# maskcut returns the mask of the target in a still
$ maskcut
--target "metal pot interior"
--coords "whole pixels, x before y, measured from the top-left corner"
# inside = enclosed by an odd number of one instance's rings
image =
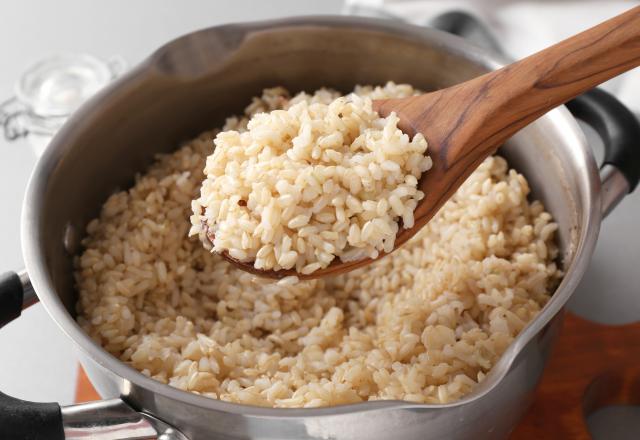
[[[29,187],[24,214],[23,241],[28,270],[40,298],[53,317],[87,354],[104,367],[139,383],[148,379],[128,368],[99,348],[82,332],[73,319],[77,297],[72,278],[72,255],[88,221],[97,216],[102,204],[111,193],[131,186],[135,174],[143,171],[157,153],[170,151],[202,131],[221,125],[225,117],[237,113],[264,87],[283,85],[292,91],[311,90],[325,86],[348,92],[355,84],[381,84],[389,80],[409,83],[424,90],[446,87],[481,74],[499,65],[497,61],[459,39],[436,31],[374,20],[332,17],[289,20],[256,24],[222,26],[201,31],[181,38],[160,49],[145,62],[84,106],[58,134],[39,163]],[[565,109],[557,109],[519,133],[500,151],[514,167],[525,175],[533,188],[532,197],[541,199],[560,225],[558,236],[567,277],[550,303],[537,319],[537,328],[525,330],[515,345],[523,346],[562,306],[577,283],[572,272],[584,270],[585,259],[594,243],[599,220],[594,214],[599,209],[597,169],[575,122]],[[503,376],[510,363],[506,361],[495,367]],[[476,392],[491,386],[490,380]]]

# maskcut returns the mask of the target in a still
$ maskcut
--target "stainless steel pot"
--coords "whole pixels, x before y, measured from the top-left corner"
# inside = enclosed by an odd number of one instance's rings
[[[170,43],[82,107],[54,139],[33,173],[23,207],[22,240],[28,276],[8,275],[0,285],[2,295],[13,299],[13,315],[19,314],[20,301],[33,301],[31,285],[49,313],[80,350],[83,365],[100,394],[113,400],[62,408],[54,404],[36,404],[3,398],[0,402],[10,416],[0,416],[0,438],[31,434],[38,438],[147,438],[162,434],[164,438],[215,439],[435,439],[504,438],[513,428],[529,404],[561,322],[563,307],[586,269],[597,238],[601,218],[634,186],[640,164],[637,156],[628,156],[627,137],[606,140],[611,146],[608,165],[600,173],[577,122],[564,107],[552,111],[511,139],[500,151],[530,181],[534,197],[542,199],[560,226],[558,234],[566,276],[543,311],[524,329],[475,391],[454,404],[426,405],[395,401],[382,401],[316,409],[271,409],[228,403],[191,394],[151,380],[104,351],[84,333],[74,320],[76,297],[72,277],[72,258],[87,222],[98,214],[100,206],[111,192],[131,185],[134,174],[150,164],[155,153],[168,151],[203,130],[220,124],[225,116],[241,110],[245,102],[264,87],[283,84],[292,90],[311,90],[325,85],[348,91],[354,84],[375,84],[391,80],[409,83],[426,90],[449,86],[501,66],[501,61],[453,36],[438,31],[377,20],[336,17],[315,17],[221,26],[189,34]],[[620,116],[619,103],[596,97],[596,104],[586,104],[588,118],[603,117],[618,130],[617,119],[609,116],[612,105]],[[621,127],[629,131],[640,130],[632,117]],[[38,417],[38,426],[22,422]],[[3,314],[4,322],[12,317],[11,313]]]

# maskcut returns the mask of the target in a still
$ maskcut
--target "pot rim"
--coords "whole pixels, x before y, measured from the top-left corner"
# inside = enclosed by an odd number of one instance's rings
[[[586,186],[587,204],[573,260],[560,284],[546,305],[512,342],[488,374],[484,381],[462,399],[446,404],[420,404],[397,400],[384,400],[317,408],[274,408],[227,402],[194,394],[151,379],[113,356],[92,340],[67,311],[59,297],[45,268],[47,264],[38,244],[41,240],[39,220],[46,192],[48,178],[69,147],[64,139],[75,132],[75,122],[92,113],[99,113],[102,99],[117,91],[120,86],[143,77],[154,68],[154,60],[173,48],[175,44],[198,33],[230,31],[243,37],[255,32],[276,29],[314,27],[337,28],[354,28],[385,33],[422,42],[436,43],[453,53],[458,53],[490,69],[496,69],[508,64],[506,60],[476,47],[458,37],[434,29],[373,18],[325,15],[285,18],[219,25],[186,34],[162,46],[136,67],[93,97],[75,113],[55,137],[38,162],[30,178],[23,203],[21,226],[21,237],[24,259],[31,282],[47,312],[66,335],[74,341],[85,354],[101,367],[126,380],[159,395],[185,404],[223,412],[265,418],[296,418],[355,413],[385,409],[399,409],[418,410],[459,407],[480,399],[497,385],[507,373],[519,353],[534,336],[560,311],[575,289],[586,269],[597,240],[601,220],[600,205],[600,180],[595,161],[584,136],[576,121],[564,107],[555,109],[542,117],[567,132],[567,143],[575,144],[575,159],[586,172],[580,176],[581,184]]]

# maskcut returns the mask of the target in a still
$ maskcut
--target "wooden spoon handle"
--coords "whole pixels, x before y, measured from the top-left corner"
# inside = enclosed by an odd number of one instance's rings
[[[486,95],[498,100],[499,105],[491,105],[492,110],[485,118],[485,136],[489,138],[499,133],[501,143],[517,131],[553,108],[626,71],[640,65],[640,6],[631,10],[526,58],[503,69],[489,74],[484,80],[486,86],[483,91]],[[491,88],[492,84],[499,86],[494,97]]]
[[[396,238],[396,248],[405,242],[437,212],[482,161],[519,130],[553,108],[568,101],[600,83],[640,64],[640,6],[513,64],[452,87],[408,98],[374,101],[374,108],[383,116],[395,111],[400,119],[399,127],[410,136],[421,133],[427,138],[434,167],[423,175],[419,184],[426,195],[414,211],[415,223],[413,228],[400,230]]]
[[[445,169],[450,169],[459,159],[468,165],[477,164],[513,134],[548,111],[603,82],[640,64],[640,6],[622,14],[548,48],[503,68],[450,88],[404,100],[387,100],[379,103],[377,109],[383,114],[396,110],[404,123],[403,130],[412,135],[418,132],[425,134],[429,143],[438,147]],[[456,117],[441,118],[437,116],[442,112],[460,115]]]
[[[498,72],[493,72],[493,76],[504,85],[507,81],[514,92],[509,96],[505,96],[504,105],[508,105],[509,113],[518,112],[530,122],[545,112],[567,101],[613,77],[640,65],[640,7],[636,7],[624,13],[517,62]],[[518,121],[517,116],[513,116],[514,122]]]

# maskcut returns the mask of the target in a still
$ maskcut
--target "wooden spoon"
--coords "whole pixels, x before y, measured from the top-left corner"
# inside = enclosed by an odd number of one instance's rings
[[[516,132],[550,110],[611,78],[640,65],[640,7],[636,7],[599,25],[501,69],[448,88],[412,97],[374,101],[374,108],[382,117],[394,112],[400,117],[400,128],[411,137],[421,132],[428,141],[428,153],[433,161],[433,167],[423,175],[418,186],[426,194],[414,211],[415,223],[411,229],[400,229],[395,242],[396,249],[414,235],[429,221],[475,169],[505,141]],[[338,257],[327,267],[305,276],[293,270],[265,271],[254,268],[251,262],[239,262],[225,253],[224,257],[245,271],[272,278],[280,278],[295,275],[303,280],[341,274],[371,263],[369,258],[351,262],[341,262]]]

